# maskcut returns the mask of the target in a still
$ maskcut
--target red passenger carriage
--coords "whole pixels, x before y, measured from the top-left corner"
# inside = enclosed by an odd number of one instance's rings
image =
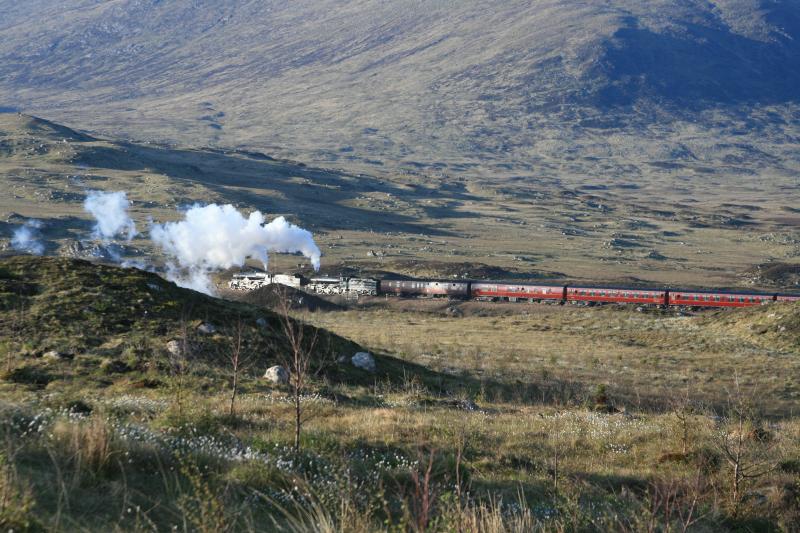
[[[471,285],[471,296],[477,299],[506,300],[510,301],[525,300],[531,301],[548,300],[563,300],[564,296],[565,286],[536,285],[483,282],[473,282]]]
[[[670,291],[669,298],[670,305],[679,306],[704,307],[747,307],[766,304],[775,300],[775,294],[751,293],[737,293],[694,291],[677,290]]]
[[[619,288],[602,287],[568,286],[566,290],[566,300],[572,302],[601,303],[630,303],[652,305],[667,305],[667,290],[649,289]]]

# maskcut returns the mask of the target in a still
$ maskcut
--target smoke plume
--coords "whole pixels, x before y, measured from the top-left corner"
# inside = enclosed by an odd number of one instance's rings
[[[84,202],[84,209],[94,217],[96,221],[94,228],[94,237],[105,241],[113,238],[118,235],[124,235],[129,242],[137,233],[134,221],[127,215],[130,204],[124,191],[113,192],[91,191]]]
[[[150,232],[152,241],[172,260],[168,277],[180,285],[210,294],[214,291],[208,274],[215,270],[244,265],[247,258],[260,260],[266,269],[269,252],[286,253],[300,252],[310,260],[315,270],[319,268],[321,253],[310,232],[290,223],[283,217],[277,217],[266,225],[264,215],[258,211],[251,212],[246,219],[233,205],[212,204],[205,206],[195,205],[184,213],[184,220],[153,225]]]
[[[42,228],[43,224],[40,220],[30,219],[14,231],[11,242],[12,248],[18,251],[24,252],[36,255],[42,255],[44,252],[44,245],[40,240],[40,235],[39,230]]]

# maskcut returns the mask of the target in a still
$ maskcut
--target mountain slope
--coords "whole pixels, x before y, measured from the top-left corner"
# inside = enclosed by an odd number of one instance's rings
[[[559,0],[484,2],[380,2],[376,0],[227,1],[75,0],[64,2],[37,0],[24,9],[9,0],[2,0],[0,7],[7,15],[0,32],[0,104],[38,112],[79,125],[137,137],[152,136],[201,143],[281,148],[289,155],[350,165],[396,164],[404,168],[469,172],[520,172],[596,174],[591,158],[610,159],[609,173],[663,159],[724,163],[783,173],[799,163],[783,145],[797,140],[800,67],[800,4],[792,1],[743,0],[638,2],[631,0],[582,3]]]

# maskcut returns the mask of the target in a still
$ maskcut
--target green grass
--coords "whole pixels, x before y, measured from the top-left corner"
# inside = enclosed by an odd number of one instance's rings
[[[797,465],[800,460],[800,423],[768,386],[756,397],[744,385],[737,396],[721,389],[723,378],[692,390],[689,403],[679,401],[684,389],[651,388],[651,404],[636,403],[633,390],[654,378],[647,372],[654,360],[619,359],[615,352],[632,341],[639,357],[671,337],[659,324],[675,317],[614,309],[577,309],[527,305],[465,306],[462,318],[445,317],[440,302],[396,301],[349,311],[304,315],[352,350],[358,345],[335,335],[348,336],[377,354],[378,373],[371,376],[344,363],[315,378],[303,399],[304,419],[300,454],[292,450],[294,412],[288,390],[262,382],[259,376],[271,359],[252,342],[253,364],[243,374],[235,415],[228,413],[229,372],[214,351],[229,337],[224,327],[210,339],[196,338],[196,356],[178,381],[160,344],[176,332],[186,307],[207,312],[209,321],[234,311],[244,317],[271,316],[267,310],[214,299],[177,288],[149,274],[75,261],[28,258],[2,261],[4,346],[11,351],[11,370],[0,379],[0,470],[0,525],[18,530],[177,530],[328,531],[569,531],[679,529],[691,509],[696,531],[790,529],[800,517]],[[115,295],[96,319],[90,319],[70,358],[41,358],[66,324],[36,321],[90,305],[105,293]],[[725,459],[723,442],[742,434],[744,464],[766,469],[764,474],[745,481],[736,502],[731,497],[732,466]],[[698,354],[686,348],[702,337],[700,326],[752,319],[756,311],[681,320],[693,337],[670,346],[676,358]],[[540,356],[507,332],[558,339]],[[751,402],[757,409],[739,422],[730,401]],[[704,364],[726,362],[721,349],[692,368],[702,373]],[[153,313],[146,320],[134,304],[143,298]],[[577,350],[591,335],[600,338],[590,351]],[[770,403],[782,407],[765,420]],[[657,370],[675,382],[663,363]],[[474,346],[488,346],[490,354],[474,350]],[[445,334],[458,323],[458,334]]]
[[[797,305],[776,305],[750,310],[703,313],[694,317],[659,311],[637,312],[635,308],[615,306],[592,308],[521,303],[507,304],[377,299],[346,312],[313,314],[312,322],[360,343],[444,373],[460,376],[468,393],[497,400],[529,403],[588,404],[596,386],[607,385],[609,395],[620,409],[664,409],[670,397],[687,394],[710,407],[723,407],[736,382],[749,393],[758,393],[763,410],[777,417],[794,413],[800,394],[792,379],[800,370],[796,348],[800,333],[796,322],[800,313]],[[769,328],[769,332],[758,336],[750,326],[755,322]]]

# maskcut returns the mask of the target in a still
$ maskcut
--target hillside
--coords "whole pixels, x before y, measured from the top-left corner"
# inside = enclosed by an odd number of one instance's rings
[[[709,326],[718,332],[736,336],[744,342],[751,343],[767,349],[795,352],[800,348],[800,305],[794,304],[780,304],[759,307],[740,311],[736,313],[717,313],[705,321]]]
[[[181,208],[194,203],[230,203],[245,213],[257,209],[270,218],[281,215],[311,231],[323,252],[322,272],[330,275],[395,274],[419,276],[533,279],[585,279],[593,282],[671,284],[678,286],[756,286],[785,287],[792,279],[768,279],[757,272],[790,271],[798,265],[800,234],[791,189],[768,182],[726,183],[725,187],[686,180],[679,190],[667,180],[658,182],[658,194],[626,177],[624,183],[572,186],[558,179],[531,182],[520,176],[510,184],[487,178],[438,179],[426,175],[392,174],[390,181],[376,174],[352,173],[275,158],[263,152],[136,143],[84,133],[60,124],[22,114],[0,113],[0,249],[9,249],[13,232],[31,219],[40,220],[39,236],[45,253],[111,260],[111,251],[127,259],[158,265],[164,260],[155,251],[147,233],[151,223],[177,219]],[[82,205],[89,190],[126,191],[131,203],[130,213],[142,233],[131,242],[107,246],[91,238],[92,222]],[[275,255],[270,259],[275,271],[298,269],[297,257]]]
[[[797,87],[800,83],[800,8],[794,0],[637,1],[575,2],[562,0],[426,2],[422,8],[415,1],[337,0],[263,3],[255,0],[195,1],[87,0],[18,2],[0,1],[0,107],[22,110],[82,127],[139,139],[179,140],[193,145],[246,146],[347,168],[457,175],[595,182],[627,175],[644,186],[657,179],[765,179],[772,185],[796,171],[800,163],[791,146],[799,131]]]
[[[255,352],[252,363],[256,372],[274,364],[278,352],[287,348],[278,317],[268,310],[241,303],[225,301],[180,288],[152,273],[97,264],[75,259],[20,256],[0,260],[0,340],[17,366],[10,371],[6,364],[6,378],[25,380],[29,374],[37,379],[77,381],[74,385],[101,384],[107,380],[104,374],[117,374],[125,382],[143,378],[162,382],[171,374],[169,340],[192,346],[187,355],[195,372],[217,375],[226,365],[224,355],[237,324],[242,321],[247,345]],[[321,349],[351,355],[360,348],[346,339],[321,331],[318,357],[331,355]]]

